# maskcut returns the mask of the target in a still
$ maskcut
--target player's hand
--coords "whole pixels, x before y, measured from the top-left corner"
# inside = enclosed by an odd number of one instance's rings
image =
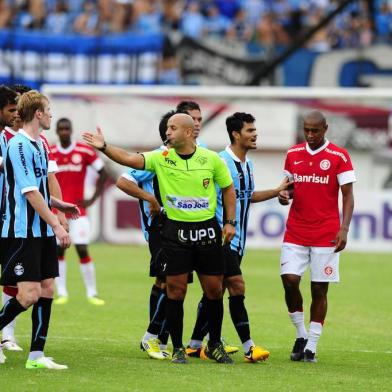
[[[236,232],[235,228],[233,225],[229,224],[225,224],[223,227],[222,232],[222,236],[223,240],[222,241],[222,245],[224,245],[229,244],[234,237]]]
[[[335,248],[334,252],[336,253],[339,252],[345,248],[347,243],[347,236],[348,232],[347,229],[341,228],[337,234],[334,242],[335,244]]]
[[[290,181],[286,176],[283,181],[281,183],[276,189],[279,198],[279,193],[282,191],[288,190],[289,191],[292,187],[294,183],[293,181]],[[290,191],[289,194],[290,196]]]
[[[93,198],[89,199],[86,199],[78,201],[78,205],[79,205],[84,208],[87,208],[91,206],[95,201],[95,199]]]
[[[59,242],[59,245],[63,248],[67,248],[70,246],[71,242],[70,237],[69,235],[61,225],[60,223],[53,227],[53,229],[54,233],[57,238]]]
[[[149,205],[150,215],[154,217],[159,215],[161,211],[161,207],[159,203],[155,197],[152,197],[149,201],[148,199]]]
[[[285,190],[281,190],[278,194],[278,200],[281,205],[288,205],[290,202],[290,194],[288,190],[287,189]]]
[[[79,218],[80,216],[80,211],[77,205],[75,204],[62,201],[60,201],[62,202],[55,206],[58,210],[70,216],[71,217],[69,218],[74,220]]]
[[[89,145],[97,149],[99,149],[103,148],[105,143],[104,136],[100,127],[97,126],[96,131],[96,133],[94,134],[88,132],[84,132],[82,135],[82,139]]]
[[[69,232],[69,226],[68,221],[63,212],[58,211],[57,214],[57,216],[61,225],[65,229],[68,234]]]

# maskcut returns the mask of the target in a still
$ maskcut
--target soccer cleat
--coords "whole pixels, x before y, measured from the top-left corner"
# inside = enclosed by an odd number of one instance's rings
[[[200,358],[201,353],[202,349],[202,347],[197,348],[193,348],[188,345],[185,350],[186,354],[190,357]]]
[[[97,296],[91,296],[93,297],[88,297],[88,302],[93,305],[97,306],[101,306],[105,305],[105,301]]]
[[[15,339],[8,338],[1,341],[1,346],[2,344],[3,349],[10,351],[23,351],[23,348],[22,348],[16,343]]]
[[[56,305],[63,305],[68,303],[68,296],[59,296],[52,302]]]
[[[204,348],[203,352],[204,353],[200,355],[200,358],[207,359],[215,360],[217,363],[228,364],[232,364],[234,363],[225,350],[222,343],[221,342],[219,343],[213,347],[211,347],[208,345]]]
[[[186,358],[187,356],[184,348],[183,347],[181,348],[176,348],[174,349],[171,362],[173,363],[182,364],[186,364],[187,362]]]
[[[55,363],[51,357],[47,357],[43,356],[35,360],[27,360],[26,365],[26,369],[46,369],[59,370],[63,370],[68,369],[68,366]]]
[[[226,352],[226,353],[231,354],[237,353],[239,350],[239,348],[235,346],[232,346],[228,344],[227,343],[224,339],[225,338],[221,337],[221,341],[223,345]]]
[[[306,362],[316,363],[317,361],[316,356],[315,358],[315,353],[307,349],[304,352],[303,361]]]
[[[304,357],[304,349],[307,343],[307,339],[301,338],[297,338],[295,341],[290,357],[291,360],[294,361],[301,361]]]
[[[3,352],[2,347],[0,344],[0,364],[1,364],[5,363],[6,357]]]
[[[169,350],[165,349],[161,349],[162,354],[164,357],[164,359],[170,359],[172,358],[172,354]]]
[[[244,354],[244,361],[249,363],[253,363],[261,361],[265,361],[269,356],[270,352],[263,348],[259,346],[252,346],[248,352]]]
[[[142,340],[140,344],[140,348],[144,351],[146,351],[149,356],[154,359],[162,360],[166,358],[160,349],[158,339],[156,339],[150,338],[152,339]]]

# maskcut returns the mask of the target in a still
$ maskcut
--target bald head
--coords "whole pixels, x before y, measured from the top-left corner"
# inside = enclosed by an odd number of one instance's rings
[[[191,128],[193,132],[194,128],[194,122],[191,116],[187,114],[183,113],[176,113],[178,114],[174,114],[169,120],[169,123],[174,124],[179,127],[184,128]]]
[[[304,116],[304,123],[310,123],[308,122],[319,124],[325,126],[326,124],[326,120],[324,115],[322,112],[315,110],[316,111],[312,111]]]

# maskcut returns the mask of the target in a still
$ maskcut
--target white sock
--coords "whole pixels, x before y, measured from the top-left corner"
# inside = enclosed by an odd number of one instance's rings
[[[161,344],[159,345],[160,349],[161,350],[167,350],[167,344]]]
[[[149,339],[157,339],[158,337],[158,335],[155,335],[150,333],[146,331],[142,339],[143,341],[147,341]]]
[[[39,358],[44,356],[44,352],[42,351],[31,351],[29,354],[29,355],[28,359],[31,360],[35,360]]]
[[[93,261],[91,261],[87,263],[81,263],[80,266],[81,273],[85,284],[87,297],[90,297],[97,296],[96,281],[95,269],[95,265]]]
[[[6,340],[15,341],[15,331],[14,333],[16,323],[16,319],[14,319],[14,320],[4,327],[2,331],[2,340]],[[9,300],[13,298],[13,297],[3,292],[2,295],[2,302],[4,306]]]
[[[293,324],[296,328],[296,338],[302,338],[306,339],[308,335],[304,324],[304,313],[302,312],[297,311],[292,313],[289,312],[289,316]]]
[[[308,341],[304,350],[309,350],[314,353],[316,352],[318,342],[322,333],[323,326],[322,324],[317,322],[311,321],[310,323],[308,337]]]
[[[190,347],[195,349],[203,347],[202,346],[202,341],[198,340],[191,340],[189,344]]]
[[[244,352],[247,353],[248,353],[251,347],[255,345],[252,339],[251,339],[247,340],[247,341],[243,343]]]
[[[68,292],[66,286],[66,263],[65,259],[61,259],[63,260],[59,260],[59,276],[55,280],[57,291],[58,296],[63,296],[67,297],[68,296]]]

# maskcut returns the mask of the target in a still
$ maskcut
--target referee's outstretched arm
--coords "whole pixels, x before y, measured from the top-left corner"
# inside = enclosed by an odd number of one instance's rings
[[[83,133],[82,136],[83,140],[89,145],[104,153],[106,155],[112,160],[122,165],[130,167],[137,169],[144,169],[144,159],[143,155],[135,153],[129,153],[123,149],[107,144],[104,139],[104,136],[100,127],[97,127],[97,132],[94,134],[87,132]]]

